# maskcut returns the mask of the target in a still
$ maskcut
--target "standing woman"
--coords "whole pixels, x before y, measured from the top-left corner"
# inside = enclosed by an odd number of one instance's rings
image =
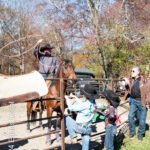
[[[69,144],[78,142],[77,141],[77,133],[81,134],[82,138],[82,150],[89,150],[90,135],[92,131],[91,126],[92,126],[92,122],[94,115],[94,104],[95,104],[94,100],[98,98],[99,98],[99,96],[97,90],[92,85],[86,84],[83,89],[80,89],[82,94],[84,95],[83,99],[80,99],[74,95],[68,96],[66,95],[65,97],[68,107],[70,111],[74,111],[78,113],[77,114],[76,121],[74,120],[70,117],[66,117],[66,124],[68,131],[70,135],[70,139],[66,142]],[[73,105],[70,100],[70,97],[75,98],[76,100],[76,104]]]

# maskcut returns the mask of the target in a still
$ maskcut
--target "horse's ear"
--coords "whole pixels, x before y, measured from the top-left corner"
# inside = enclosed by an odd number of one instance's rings
[[[67,59],[72,62],[72,57],[71,56],[67,56]]]
[[[59,61],[62,62],[65,60],[63,58],[59,58]]]

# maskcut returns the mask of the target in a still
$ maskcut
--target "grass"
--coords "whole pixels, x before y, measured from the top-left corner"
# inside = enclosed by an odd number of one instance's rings
[[[117,144],[115,150],[150,150],[150,132],[149,128],[150,124],[150,109],[148,112],[147,119],[148,123],[149,121],[149,125],[147,124],[148,126],[146,127],[148,127],[146,131],[145,136],[143,139],[143,141],[139,141],[137,138],[137,134],[136,136],[133,136],[135,137],[131,139],[129,138],[129,134],[128,132],[125,136],[124,134],[123,140],[122,142]],[[137,133],[138,127],[137,125],[136,129],[136,133]]]

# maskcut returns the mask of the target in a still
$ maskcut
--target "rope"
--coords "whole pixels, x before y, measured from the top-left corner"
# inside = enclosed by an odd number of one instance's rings
[[[10,42],[1,48],[0,49],[0,54],[4,48],[18,41],[22,41],[24,39],[34,37],[41,37],[43,35],[28,35],[30,36],[25,36],[27,37],[20,38],[17,40]],[[10,56],[6,55],[2,55],[4,56],[7,57],[17,57],[24,54],[25,53],[27,52],[24,52],[24,53],[17,55]],[[31,51],[29,50],[33,49],[33,47],[30,49],[26,51]],[[35,45],[34,44],[34,46],[35,46]]]
[[[33,47],[20,54],[11,56],[6,55],[2,54],[1,55],[5,57],[12,58],[16,57],[20,57],[20,56],[25,54],[32,50],[36,44],[33,46]]]
[[[43,35],[30,35],[25,37],[24,37],[17,40],[11,42],[4,46],[0,49],[0,54],[4,48],[18,41],[25,40],[23,39],[34,37],[39,37]],[[37,44],[37,42],[33,47],[20,54],[10,56],[2,54],[1,55],[1,56],[10,58],[21,57],[19,56],[24,55],[33,49],[34,49]],[[56,68],[60,65],[51,66],[46,64],[44,64],[40,61],[38,57],[36,57],[39,63],[44,66],[50,68]]]

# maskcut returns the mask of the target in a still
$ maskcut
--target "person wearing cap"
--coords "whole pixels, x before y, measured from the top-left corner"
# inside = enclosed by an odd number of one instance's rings
[[[116,120],[116,109],[119,105],[120,103],[120,99],[116,93],[111,90],[107,90],[103,92],[102,91],[102,96],[103,94],[106,99],[108,104],[108,105],[105,111],[103,112],[102,112],[97,109],[96,108],[96,112],[97,112],[105,116],[105,128],[106,132],[104,144],[106,148],[106,150],[114,150],[114,137],[116,133],[117,129],[115,122]]]
[[[58,59],[55,56],[54,58],[51,54],[53,48],[54,49],[54,47],[53,47],[49,44],[44,45],[43,47],[40,47],[40,43],[44,40],[42,39],[40,39],[37,43],[34,50],[34,54],[37,59],[38,59],[39,63],[39,71],[45,79],[46,78],[51,76],[52,78],[56,73],[58,67],[60,63]]]
[[[136,66],[134,67],[133,67],[131,72],[131,76],[133,80],[133,84],[132,82],[131,84],[127,78],[124,78],[126,84],[129,88],[128,89],[128,93],[126,95],[130,96],[130,99],[132,99],[130,108],[128,117],[129,123],[129,137],[132,138],[134,137],[136,133],[135,124],[135,120],[134,120],[136,112],[139,111],[140,113],[138,119],[139,117],[139,123],[138,136],[138,140],[143,140],[143,137],[145,133],[146,125],[146,120],[147,112],[146,103],[143,103],[142,99],[141,98],[142,93],[141,88],[145,85],[147,81],[141,73],[140,68]]]
[[[92,125],[92,121],[94,116],[94,112],[95,106],[94,108],[95,103],[94,100],[100,97],[97,91],[93,86],[89,84],[85,84],[84,88],[81,88],[80,90],[83,97],[84,98],[80,99],[76,96],[71,94],[70,96],[65,95],[65,98],[68,106],[68,110],[77,112],[77,114],[76,121],[71,118],[70,116],[66,117],[66,124],[70,137],[68,141],[66,142],[69,144],[78,142],[77,141],[77,133],[81,134],[82,138],[82,150],[89,150],[90,135],[92,131],[91,127]],[[70,100],[71,98],[75,98],[76,99],[76,103],[73,105]]]

